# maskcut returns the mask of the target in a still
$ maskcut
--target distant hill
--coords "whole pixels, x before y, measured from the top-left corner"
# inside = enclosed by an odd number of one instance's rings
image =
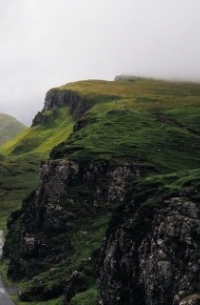
[[[21,132],[26,129],[26,126],[13,117],[9,115],[0,113],[0,144],[2,144],[13,138]]]

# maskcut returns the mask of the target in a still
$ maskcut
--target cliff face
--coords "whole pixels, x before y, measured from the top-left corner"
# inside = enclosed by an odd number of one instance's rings
[[[93,268],[90,272],[94,282],[96,276],[99,296],[98,304],[107,305],[130,305],[134,304],[149,305],[181,305],[198,304],[200,296],[200,280],[199,276],[200,264],[200,206],[188,198],[172,198],[163,202],[156,206],[148,206],[134,200],[129,194],[131,187],[130,181],[140,177],[144,174],[144,170],[139,166],[132,163],[121,164],[114,162],[99,162],[83,165],[73,161],[63,160],[55,160],[41,165],[41,174],[37,189],[24,202],[21,210],[12,214],[9,220],[9,232],[5,248],[5,255],[10,257],[11,261],[9,273],[13,279],[25,278],[31,278],[42,271],[46,272],[48,267],[55,271],[55,266],[64,260],[67,278],[63,279],[47,291],[43,286],[26,291],[22,295],[22,299],[26,301],[34,299],[47,299],[58,296],[64,291],[65,297],[65,304],[69,304],[75,294],[85,289],[85,282],[88,281],[87,268]],[[109,224],[105,241],[101,249],[103,234],[98,245],[90,247],[86,262],[73,265],[71,259],[77,250],[74,241],[74,232],[82,232],[79,241],[80,244],[86,233],[86,244],[89,240],[85,230],[85,223],[90,224],[106,213],[114,211]],[[96,264],[97,274],[94,272]],[[95,235],[95,230],[91,233]]]
[[[118,210],[112,220],[105,244],[101,251],[98,264],[98,284],[100,295],[100,299],[99,304],[108,305],[151,304],[158,305],[163,305],[172,304],[176,305],[197,304],[200,297],[200,279],[199,275],[200,265],[200,248],[199,244],[200,236],[200,209],[198,205],[186,198],[173,198],[164,202],[162,208],[143,207],[132,204],[128,207],[124,207]]]
[[[33,120],[32,126],[40,125],[38,124],[44,125],[49,122],[47,113],[48,111],[52,111],[52,115],[56,116],[56,110],[65,106],[69,106],[69,112],[73,119],[76,120],[80,119],[86,111],[90,109],[94,104],[94,101],[91,99],[83,97],[79,94],[78,93],[71,90],[61,91],[57,89],[51,89],[51,90],[47,92],[46,96],[43,110],[37,114]]]
[[[198,134],[190,131],[187,124],[193,124],[198,132],[196,108],[187,117],[190,103],[185,97],[185,86],[183,92],[183,97],[177,107],[177,100],[180,96],[180,85],[169,101],[170,87],[160,87],[155,82],[142,86],[143,80],[133,82],[117,82],[113,84],[102,82],[86,82],[51,90],[47,93],[44,108],[34,119],[33,125],[41,124],[44,131],[46,123],[54,124],[57,119],[62,127],[69,123],[63,117],[68,115],[70,123],[70,135],[64,130],[58,135],[63,135],[62,142],[51,150],[50,160],[41,163],[39,183],[36,189],[24,201],[21,209],[11,214],[8,223],[8,234],[3,255],[10,260],[8,274],[14,280],[24,279],[28,283],[22,291],[21,299],[26,302],[34,302],[62,297],[59,301],[62,305],[196,305],[200,303],[200,205],[200,170],[196,169],[199,164],[199,155],[200,139]],[[171,124],[170,114],[186,122]],[[193,104],[200,89],[195,87],[193,91]],[[112,99],[110,90],[118,95],[118,99]],[[158,100],[162,91],[168,95]],[[48,132],[57,132],[56,123],[53,129]],[[54,123],[50,120],[55,117]],[[31,137],[28,143],[33,142]],[[76,93],[73,88],[78,88]]]
[[[69,260],[63,268],[66,268],[66,272],[70,278],[73,273],[83,263],[77,262],[73,265],[70,261],[76,254],[78,246],[84,241],[82,251],[85,247],[87,251],[86,261],[100,247],[109,218],[99,229],[99,219],[104,219],[118,204],[123,202],[130,182],[144,174],[144,170],[140,166],[133,163],[120,163],[109,161],[103,161],[82,165],[77,162],[65,160],[55,160],[41,165],[41,171],[40,178],[37,189],[23,202],[22,209],[12,214],[8,223],[8,234],[5,246],[4,255],[9,257],[11,261],[9,269],[9,274],[13,280],[24,278],[32,278],[40,272],[44,272],[49,268],[55,268],[55,266],[64,260]],[[45,292],[43,287],[37,291],[37,297],[46,298],[59,295],[65,285],[61,278],[50,291]],[[87,233],[93,225],[95,230],[90,233],[92,241],[87,244],[89,238]],[[25,301],[29,300],[27,295],[36,293],[34,289],[32,292],[24,295]],[[73,296],[71,290],[70,293],[66,293],[66,300]],[[99,235],[97,239],[94,238],[93,234]],[[79,237],[77,232],[82,232]]]

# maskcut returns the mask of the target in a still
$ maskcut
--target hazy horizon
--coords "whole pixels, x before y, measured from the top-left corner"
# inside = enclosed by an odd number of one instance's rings
[[[111,0],[107,1],[87,0],[34,0],[30,1],[24,0],[0,0],[0,40],[1,46],[0,69],[0,112],[9,114],[26,124],[30,124],[34,116],[43,106],[46,90],[69,82],[86,79],[98,79],[113,80],[117,74],[126,74],[161,79],[200,82],[200,37],[198,31],[200,27],[200,20],[199,16],[200,4],[198,0],[178,0],[174,1],[146,0]]]

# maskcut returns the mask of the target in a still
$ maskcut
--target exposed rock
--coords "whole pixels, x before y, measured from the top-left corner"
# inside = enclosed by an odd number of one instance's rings
[[[121,163],[106,161],[102,161],[85,164],[80,164],[74,161],[64,160],[52,160],[47,163],[42,163],[39,183],[37,189],[24,201],[22,209],[12,214],[9,220],[8,230],[8,238],[5,245],[5,255],[10,257],[11,261],[8,274],[14,279],[32,277],[54,263],[70,257],[73,252],[73,232],[78,228],[80,234],[87,236],[87,232],[80,230],[80,224],[106,211],[114,211],[109,226],[105,242],[99,254],[95,254],[97,262],[97,278],[99,294],[99,305],[198,305],[200,295],[200,206],[190,199],[182,197],[168,199],[156,206],[145,205],[134,200],[129,192],[132,188],[132,181],[145,173],[139,164],[133,162]],[[85,289],[85,280],[84,269],[71,270],[65,285],[65,304],[69,304],[74,294]],[[36,291],[45,298],[58,296],[65,283],[59,285],[43,293],[41,287]],[[24,301],[31,299],[32,292],[28,291],[21,296]]]
[[[95,118],[91,118],[93,119],[86,119],[78,120],[75,124],[73,128],[73,132],[79,131],[79,130],[83,128],[87,125],[89,124],[96,123],[97,121],[97,119]]]
[[[89,164],[81,165],[77,162],[65,160],[52,160],[41,165],[41,170],[40,177],[37,189],[24,201],[21,211],[12,214],[9,220],[9,229],[8,238],[5,247],[5,252],[11,259],[9,274],[13,279],[36,274],[37,270],[34,263],[40,261],[40,270],[46,266],[47,260],[49,264],[56,259],[58,260],[69,252],[72,246],[70,240],[70,236],[77,225],[105,211],[105,207],[107,212],[124,201],[128,186],[131,180],[143,174],[143,169],[137,164],[131,163],[119,164],[121,163],[103,161]],[[26,264],[26,269],[23,268],[23,259]],[[11,249],[16,248],[15,254]],[[65,234],[65,241],[63,244],[63,237]],[[43,267],[43,261],[45,262]]]
[[[49,121],[48,111],[52,111],[52,115],[55,115],[56,111],[56,109],[60,108],[64,106],[69,106],[69,110],[74,120],[76,120],[80,119],[83,115],[88,110],[94,105],[94,101],[79,95],[78,93],[70,90],[66,90],[50,89],[52,90],[48,91],[46,95],[44,107],[42,111],[37,114],[33,120],[32,125],[33,126],[40,124],[44,125],[48,123]]]
[[[98,283],[100,295],[99,304],[106,305],[132,305],[136,304],[147,305],[177,305],[196,304],[200,297],[200,246],[199,242],[200,238],[200,207],[189,199],[185,198],[174,198],[164,202],[161,208],[144,207],[134,204],[118,209],[111,222],[111,226],[107,235],[107,239],[99,257],[98,268]]]
[[[42,163],[39,183],[37,189],[24,201],[22,209],[12,214],[8,224],[8,238],[5,245],[4,255],[11,259],[9,270],[9,275],[14,279],[26,277],[30,278],[58,262],[71,259],[70,255],[74,252],[73,239],[73,232],[79,229],[79,235],[87,237],[88,232],[80,228],[81,224],[93,219],[105,211],[114,211],[110,222],[105,241],[100,252],[95,254],[92,259],[92,264],[88,256],[88,266],[86,262],[86,269],[94,265],[95,259],[97,263],[97,278],[99,294],[99,304],[108,305],[198,305],[200,296],[200,206],[190,199],[182,197],[172,198],[154,206],[144,205],[132,196],[132,183],[134,179],[142,176],[145,172],[139,164],[132,162],[122,162],[102,161],[84,164],[62,159],[64,160],[52,160],[47,163]],[[85,270],[81,264],[79,269],[72,269],[68,275],[66,282],[60,282],[51,289],[43,291],[43,286],[38,286],[37,290],[29,290],[22,294],[22,300],[31,300],[33,293],[45,299],[59,296],[63,288],[65,295],[65,304],[69,304],[72,297],[77,293],[86,289]],[[94,277],[94,270],[90,276]]]
[[[122,74],[121,75],[117,75],[114,79],[114,81],[123,82],[123,81],[126,82],[135,82],[138,78],[138,77],[130,75]]]

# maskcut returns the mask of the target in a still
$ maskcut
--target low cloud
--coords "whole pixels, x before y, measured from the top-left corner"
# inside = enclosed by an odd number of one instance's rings
[[[0,42],[1,46],[0,67],[0,112],[5,112],[15,116],[26,124],[30,124],[35,113],[43,107],[45,92],[52,87],[58,86],[70,81],[92,78],[99,79],[113,79],[115,75],[122,73],[145,76],[196,81],[200,82],[200,37],[199,33],[200,23],[199,13],[200,9],[200,0],[170,0],[166,1],[154,0],[101,0],[34,0],[30,1],[24,0],[0,0]]]

